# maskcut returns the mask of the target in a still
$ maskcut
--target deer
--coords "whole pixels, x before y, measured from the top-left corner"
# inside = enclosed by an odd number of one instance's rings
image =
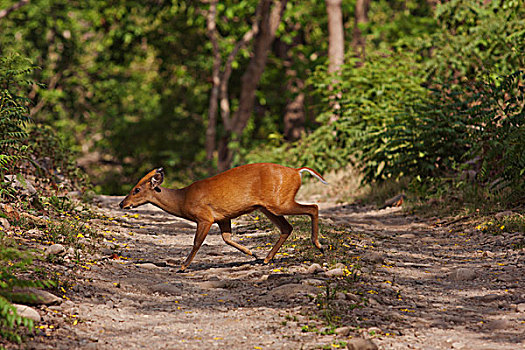
[[[271,163],[255,163],[233,168],[214,176],[197,181],[186,187],[178,189],[172,189],[161,187],[164,177],[164,169],[160,168],[152,170],[137,183],[119,205],[121,209],[130,209],[149,203],[173,215],[196,223],[197,227],[192,250],[178,272],[184,272],[190,264],[204,241],[213,223],[218,224],[225,243],[254,258],[259,259],[250,249],[232,240],[232,229],[231,220],[259,209],[280,231],[280,237],[264,260],[265,265],[270,262],[292,232],[293,228],[283,215],[306,215],[311,217],[311,240],[314,246],[323,253],[323,249],[318,238],[318,206],[314,204],[300,204],[295,201],[295,197],[302,183],[302,172],[308,172],[324,184],[328,184],[318,172],[308,167],[293,168]]]

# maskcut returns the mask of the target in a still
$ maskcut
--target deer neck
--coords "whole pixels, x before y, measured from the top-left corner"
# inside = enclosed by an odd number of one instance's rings
[[[183,190],[177,189],[172,189],[164,188],[159,186],[157,191],[150,202],[154,205],[167,212],[176,216],[183,217],[182,208],[182,203],[183,205],[185,195]]]

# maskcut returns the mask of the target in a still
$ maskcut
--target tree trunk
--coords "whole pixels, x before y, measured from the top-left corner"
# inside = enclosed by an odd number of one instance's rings
[[[329,61],[328,72],[332,73],[338,70],[344,61],[344,34],[342,10],[341,5],[343,0],[326,0],[326,6],[328,21],[328,55]]]
[[[259,30],[255,39],[252,57],[241,79],[241,94],[239,100],[239,106],[234,114],[229,127],[225,125],[225,136],[220,140],[218,165],[219,171],[224,171],[231,167],[234,152],[229,145],[230,141],[239,139],[252,113],[255,101],[255,93],[267,61],[268,52],[273,41],[284,10],[286,6],[287,0],[277,1],[265,0],[261,0],[260,8],[261,14],[259,21]]]
[[[215,150],[216,131],[218,107],[218,103],[220,80],[221,57],[220,53],[216,27],[216,7],[219,0],[211,0],[210,7],[207,17],[207,30],[209,39],[212,44],[213,56],[212,81],[212,87],[210,95],[208,114],[208,122],[206,132],[206,140],[205,144],[206,152],[206,159],[210,162],[213,158],[213,154]]]
[[[304,104],[305,96],[303,91],[304,87],[304,81],[296,77],[289,80],[287,86],[287,90],[295,96],[288,102],[285,108],[284,121],[284,138],[290,141],[294,141],[299,139],[304,130],[305,116]],[[288,76],[297,74],[294,70],[293,72],[287,72]]]
[[[359,26],[363,24],[368,22],[368,12],[369,8],[370,0],[357,0],[356,2],[354,22],[353,39],[353,45],[357,56],[361,58],[361,62],[364,62],[365,56],[365,45],[366,43]]]

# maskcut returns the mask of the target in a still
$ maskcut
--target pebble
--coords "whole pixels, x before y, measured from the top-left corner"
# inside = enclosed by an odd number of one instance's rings
[[[495,213],[495,217],[498,221],[499,220],[507,216],[511,216],[515,214],[514,213],[513,211],[502,211],[504,212],[500,212],[496,214]]]
[[[344,276],[345,274],[344,270],[340,268],[334,268],[336,269],[329,270],[325,272],[326,276],[329,277],[335,277]]]
[[[378,264],[382,264],[384,262],[384,258],[383,257],[380,253],[376,252],[366,252],[362,257],[363,260]]]
[[[525,313],[525,303],[521,303],[516,306],[516,311],[518,312]]]
[[[321,286],[325,283],[321,280],[317,279],[306,279],[301,281],[302,285],[303,284],[315,286]]]
[[[320,272],[324,271],[320,264],[315,263],[308,267],[308,269],[306,271],[307,273],[312,274],[319,272]]]
[[[137,264],[138,267],[146,269],[158,269],[158,266],[152,263],[143,263],[141,264]]]
[[[268,293],[275,297],[290,297],[294,296],[298,294],[306,294],[316,296],[319,291],[317,287],[307,285],[299,284],[291,283],[293,284],[285,284],[275,288]]]
[[[0,225],[4,230],[8,230],[12,227],[11,226],[9,222],[6,218],[0,218]]]
[[[343,326],[345,327],[340,327],[335,329],[334,333],[340,336],[348,336],[350,334],[351,328],[347,326]]]
[[[53,305],[62,303],[63,299],[60,298],[53,294],[46,291],[41,290],[34,288],[23,288],[19,289],[15,289],[12,293],[12,297],[13,299],[28,305]]]
[[[399,234],[398,238],[407,239],[412,239],[416,238],[416,235],[411,233],[408,233],[400,235]]]
[[[347,348],[350,350],[378,350],[378,348],[376,344],[375,343],[368,339],[360,338],[352,338],[354,339],[350,339],[347,343]]]
[[[344,264],[339,262],[340,263],[336,263],[334,267],[334,268],[338,268],[342,269],[346,268],[346,264],[345,266]]]
[[[47,246],[46,253],[48,255],[58,255],[64,252],[65,251],[65,247],[63,245],[59,244],[54,244],[48,247]]]
[[[25,305],[13,304],[13,305],[16,309],[18,315],[32,320],[36,322],[40,322],[41,321],[41,317],[38,312],[34,309]]]
[[[473,269],[467,268],[459,268],[448,275],[449,278],[456,281],[470,281],[476,279],[478,275],[477,271]]]
[[[486,326],[487,329],[492,330],[506,329],[510,327],[510,323],[508,320],[504,319],[499,319],[497,320],[493,320],[487,323]]]

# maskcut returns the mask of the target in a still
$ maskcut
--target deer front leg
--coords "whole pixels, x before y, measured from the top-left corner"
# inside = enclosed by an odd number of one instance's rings
[[[197,231],[194,240],[194,244],[192,249],[189,255],[186,260],[182,265],[180,271],[184,271],[189,265],[193,259],[202,244],[208,233],[211,227],[212,223],[204,221],[206,222],[197,222]]]

